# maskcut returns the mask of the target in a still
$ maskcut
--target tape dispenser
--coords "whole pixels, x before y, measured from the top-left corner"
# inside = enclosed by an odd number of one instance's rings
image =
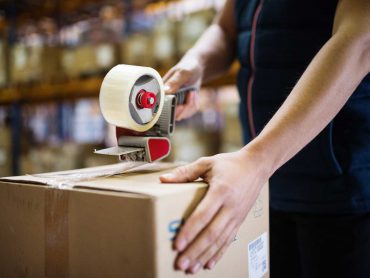
[[[186,94],[191,91],[196,91],[196,87],[186,87],[181,89],[173,95],[165,95],[163,82],[161,77],[157,71],[149,67],[145,67],[126,65],[117,65],[110,70],[105,77],[102,83],[99,97],[100,109],[106,121],[116,127],[117,146],[111,148],[100,150],[94,150],[98,154],[118,156],[121,161],[141,161],[152,162],[160,160],[166,157],[170,154],[171,144],[169,137],[174,133],[176,105],[185,104]]]

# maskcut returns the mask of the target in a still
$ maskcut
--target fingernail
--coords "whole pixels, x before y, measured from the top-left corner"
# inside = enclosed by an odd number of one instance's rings
[[[166,173],[168,174],[163,174],[161,177],[165,179],[171,180],[175,178],[175,175],[171,173]]]
[[[179,268],[183,271],[184,271],[189,267],[190,261],[188,258],[184,257],[185,258],[180,258],[179,262],[178,263]]]
[[[176,247],[177,251],[182,252],[185,248],[187,244],[186,240],[182,239],[178,241],[176,245]]]
[[[164,87],[164,91],[170,91],[171,88],[169,87],[171,86],[165,85]]]
[[[208,263],[207,267],[208,265],[208,269],[211,269],[209,270],[213,269],[214,265],[215,267],[215,262],[216,261],[212,260]]]
[[[201,265],[198,261],[190,270],[190,272],[194,274],[199,271],[200,267],[201,269]]]

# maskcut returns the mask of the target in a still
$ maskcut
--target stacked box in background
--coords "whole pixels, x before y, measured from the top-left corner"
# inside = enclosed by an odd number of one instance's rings
[[[148,33],[137,34],[133,34],[129,36],[122,42],[121,49],[121,55],[122,63],[133,65],[148,66],[150,67],[154,62],[154,58],[152,50],[153,50],[153,42],[152,35],[149,31]]]
[[[27,46],[25,43],[17,43],[11,47],[10,66],[10,76],[12,84],[18,84],[43,81],[48,82],[59,80],[62,75],[61,69],[60,52],[61,51],[59,47],[55,47],[40,45]]]
[[[103,147],[104,142],[108,136],[108,128],[106,123],[101,114],[98,103],[96,99],[90,100],[80,100],[76,102],[66,102],[58,105],[54,103],[50,103],[41,105],[28,105],[24,107],[24,112],[22,116],[23,127],[22,132],[28,136],[22,136],[22,150],[20,168],[22,173],[29,174],[62,170],[67,170],[112,163],[117,162],[115,158],[93,154],[94,149]],[[57,127],[58,117],[62,117],[63,121]]]
[[[177,32],[178,55],[181,57],[186,53],[186,51],[192,47],[201,35],[207,28],[211,23],[214,17],[215,13],[212,9],[203,11],[191,14],[188,15],[179,22],[179,26]]]
[[[153,37],[153,48],[154,64],[155,68],[168,69],[172,67],[177,61],[178,57],[176,51],[176,23],[172,20],[165,18],[157,21],[155,25],[154,24],[152,39]]]
[[[63,73],[61,64],[60,55],[62,48],[58,46],[45,46],[42,51],[41,66],[41,71],[40,76],[38,80],[41,81],[50,83],[53,82],[57,82],[61,80],[63,80]]]
[[[10,72],[12,84],[23,84],[33,82],[45,82],[49,83],[62,81],[66,78],[73,79],[83,77],[89,77],[99,75],[105,72],[118,63],[117,54],[117,47],[113,44],[84,45],[72,48],[68,48],[44,46],[27,46],[21,42],[13,46],[11,52],[11,70]]]
[[[105,43],[107,44],[90,45],[86,45],[80,46],[68,50],[63,53],[63,66],[66,76],[71,78],[78,77],[87,77],[96,75],[104,72],[108,70],[112,67],[117,63],[116,53],[116,49],[114,44]]]
[[[134,30],[130,32],[117,31],[113,37],[109,37],[106,25],[96,25],[98,21],[94,19],[82,21],[81,24],[76,23],[69,28],[62,28],[59,35],[53,34],[54,38],[52,43],[42,36],[41,31],[35,26],[31,26],[33,31],[27,34],[25,38],[21,38],[11,45],[10,52],[10,84],[24,84],[36,82],[63,82],[65,77],[70,78],[88,77],[100,74],[116,64],[121,63],[153,67],[163,69],[168,69],[173,66],[182,55],[191,47],[210,24],[216,12],[212,9],[195,12],[177,19],[173,17],[159,16],[139,13],[132,18],[138,18],[132,23]],[[143,20],[150,22],[143,27]],[[139,26],[134,25],[136,21],[140,22]],[[3,79],[0,74],[0,86]],[[0,63],[3,58],[0,53]],[[72,38],[69,39],[68,31]],[[102,34],[97,37],[97,33]],[[2,44],[0,42],[0,51]],[[123,25],[119,28],[123,29]]]
[[[24,44],[20,43],[12,46],[11,50],[10,61],[10,71],[11,83],[15,84],[27,82],[32,80],[32,72],[29,68],[29,64],[28,60],[30,55],[28,49]]]
[[[234,87],[227,86],[217,89],[220,91],[218,101],[223,117],[223,127],[221,135],[221,142],[220,152],[229,152],[234,151],[240,149],[244,145],[241,124],[239,120],[239,105],[240,99],[239,95],[237,91]]]
[[[7,79],[6,60],[6,48],[5,41],[0,39],[0,88],[5,87],[5,86],[7,83]]]

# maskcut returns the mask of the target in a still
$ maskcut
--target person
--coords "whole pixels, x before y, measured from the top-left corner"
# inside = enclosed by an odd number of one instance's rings
[[[228,0],[220,14],[198,41],[165,76],[166,93],[173,93],[182,86],[202,83],[226,72],[236,57],[241,65],[237,80],[240,97],[240,117],[246,146],[238,151],[203,158],[163,175],[160,181],[174,183],[191,182],[200,177],[209,183],[209,190],[204,198],[184,224],[173,243],[177,251],[176,268],[187,273],[195,273],[202,268],[212,269],[230,245],[264,184],[269,180],[270,188],[270,261],[271,277],[370,277],[370,271],[370,146],[370,0],[314,0],[308,1]],[[179,108],[176,116],[178,120],[188,117],[196,110],[196,98],[194,94],[189,96],[187,104]]]

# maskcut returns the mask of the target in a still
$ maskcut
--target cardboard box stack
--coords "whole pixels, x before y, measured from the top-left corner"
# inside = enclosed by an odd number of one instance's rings
[[[154,63],[154,59],[152,50],[153,46],[152,33],[142,34],[137,33],[131,35],[125,40],[121,43],[121,53],[122,63],[127,64],[133,65],[148,66],[152,66]]]
[[[7,82],[6,67],[6,45],[5,41],[0,39],[0,88],[5,86]]]
[[[64,59],[63,65],[66,73],[68,77],[72,77],[77,76],[77,77],[92,76],[109,69],[117,63],[116,54],[117,56],[116,50],[114,45],[106,43],[107,44],[88,45],[90,44],[79,46],[74,49],[64,53]]]
[[[41,70],[40,73],[40,77],[39,75],[38,80],[46,82],[60,81],[63,78],[61,62],[60,58],[62,49],[60,47],[56,46],[46,46],[42,48],[41,60],[41,64],[39,65]]]
[[[211,23],[215,15],[214,11],[210,10],[205,10],[199,12],[190,14],[186,17],[181,20],[180,25],[178,32],[178,53],[179,57],[185,54],[195,43],[198,39]]]
[[[11,48],[10,63],[10,75],[12,84],[19,84],[23,83],[44,81],[48,82],[52,81],[59,80],[61,76],[60,49],[59,47],[53,47],[41,45],[27,45],[23,43],[17,43]]]
[[[207,185],[202,182],[183,184],[160,184],[158,178],[161,172],[173,167],[173,164],[147,164],[125,173],[121,173],[136,163],[126,163],[73,171],[3,179],[0,183],[0,272],[3,277],[112,277],[139,278],[168,278],[185,277],[185,274],[174,271],[173,265],[176,254],[172,249],[172,241],[183,221],[192,211],[206,193]],[[207,278],[269,277],[268,264],[268,187],[264,186],[258,199],[239,231],[238,238],[230,247],[218,265],[211,271],[201,271],[196,277]]]
[[[159,68],[168,69],[175,65],[175,64],[178,59],[176,56],[176,45],[175,41],[176,33],[175,22],[171,20],[164,18],[158,21],[157,21],[153,29],[153,48],[154,64],[155,68]]]

